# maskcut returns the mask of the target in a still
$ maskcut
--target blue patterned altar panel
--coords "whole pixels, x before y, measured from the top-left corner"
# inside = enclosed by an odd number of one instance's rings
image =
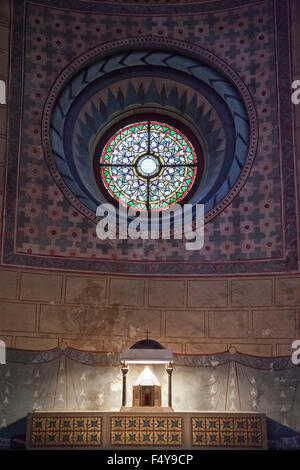
[[[150,416],[144,417],[138,416],[118,417],[111,417],[111,445],[171,445],[180,446],[182,442],[183,425],[181,417]]]
[[[190,15],[186,14],[187,5],[158,5],[145,11],[143,5],[113,5],[94,2],[67,2],[60,0],[32,0],[23,10],[23,0],[14,2],[11,101],[8,174],[19,178],[9,178],[6,184],[6,202],[4,238],[2,258],[4,264],[138,274],[177,275],[259,273],[285,272],[298,270],[296,203],[294,185],[290,89],[286,84],[291,83],[289,61],[288,2],[265,0],[260,2],[232,0],[189,5]],[[70,63],[86,52],[115,39],[115,45],[125,45],[127,40],[139,38],[144,35],[162,41],[166,38],[171,49],[179,44],[188,44],[187,51],[197,53],[198,46],[214,54],[216,62],[220,59],[241,78],[241,86],[250,91],[257,113],[252,125],[259,131],[259,141],[255,159],[248,178],[238,195],[223,212],[206,224],[204,249],[191,253],[184,249],[184,241],[165,240],[157,245],[153,241],[127,240],[99,241],[96,236],[95,223],[80,212],[65,197],[61,186],[55,183],[46,164],[41,133],[42,111],[50,91],[62,70],[71,73]],[[143,100],[148,94],[156,102],[171,99],[175,102],[185,103],[184,89],[171,90],[166,94],[147,86],[142,92],[136,83],[128,83],[124,89],[116,87],[103,97],[99,111],[106,113],[137,97]],[[22,77],[20,50],[25,52],[24,83]],[[106,62],[107,70],[112,70],[115,64]],[[83,125],[87,129],[92,122],[88,119]],[[191,110],[194,102],[185,101]]]
[[[93,417],[79,416],[64,416],[61,413],[59,417],[54,415],[37,417],[32,417],[29,444],[30,447],[55,447],[86,446],[100,446],[102,441],[102,418],[98,416]]]
[[[254,418],[250,417],[226,417],[224,414],[224,417],[211,417],[207,416],[195,417],[191,419],[192,427],[192,440],[194,446],[217,447],[224,447],[228,446],[233,447],[262,448],[264,447],[264,437],[263,418],[261,417]]]

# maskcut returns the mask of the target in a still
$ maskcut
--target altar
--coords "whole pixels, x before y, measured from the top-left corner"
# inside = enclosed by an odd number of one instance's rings
[[[57,411],[48,411],[29,413],[27,420],[27,436],[26,445],[27,449],[109,449],[113,450],[122,449],[217,449],[267,449],[265,415],[257,413],[199,412],[164,412],[158,413],[154,411],[132,412]]]
[[[28,414],[26,444],[28,449],[127,449],[138,449],[142,448],[153,449],[208,449],[212,448],[225,449],[266,449],[266,422],[265,415],[260,413],[203,411],[174,411],[172,400],[173,355],[171,350],[166,349],[156,341],[149,339],[147,330],[147,338],[136,343],[129,349],[122,350],[121,359],[122,388],[120,410],[112,411],[64,410],[57,411],[53,410],[36,411]],[[132,376],[130,383],[131,401],[127,398],[128,386],[127,379],[130,374],[130,367]],[[162,385],[163,377],[167,378],[166,397],[162,393]],[[157,377],[160,368],[161,382]]]

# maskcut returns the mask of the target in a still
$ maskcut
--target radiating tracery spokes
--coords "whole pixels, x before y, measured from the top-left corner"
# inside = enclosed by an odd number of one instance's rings
[[[123,128],[114,135],[106,145],[102,154],[100,163],[102,178],[106,188],[113,197],[122,203],[138,210],[157,210],[165,208],[174,204],[184,197],[189,191],[195,179],[197,162],[195,152],[191,144],[183,134],[169,125],[154,121],[135,123]]]

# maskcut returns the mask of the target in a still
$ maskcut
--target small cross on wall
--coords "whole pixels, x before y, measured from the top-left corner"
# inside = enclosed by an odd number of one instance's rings
[[[148,330],[148,327],[145,332],[146,334],[146,338],[148,341],[149,337],[149,333],[150,333],[152,332]]]

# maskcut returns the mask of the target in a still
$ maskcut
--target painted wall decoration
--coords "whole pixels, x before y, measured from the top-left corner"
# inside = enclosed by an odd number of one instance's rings
[[[116,415],[112,412],[82,412],[78,413],[70,411],[58,413],[54,411],[28,413],[27,424],[26,449],[33,449],[90,448],[105,449],[110,448],[116,450],[136,446],[144,449],[155,448],[165,449],[170,446],[175,446],[187,449],[203,448],[226,449],[267,449],[266,440],[266,424],[265,415],[257,413],[245,413],[195,412],[175,413],[159,415],[155,413],[150,415],[137,413],[129,415],[122,413]]]
[[[140,444],[144,445],[151,444],[156,446],[167,445],[180,446],[182,443],[182,417],[167,417],[163,416],[149,417],[151,418],[134,416],[121,417],[116,416],[111,418],[111,445],[133,445]]]
[[[265,0],[258,3],[251,0],[190,4],[191,15],[186,15],[184,4],[146,6],[82,1],[74,3],[44,0],[29,3],[14,1],[12,39],[13,43],[11,87],[10,143],[2,253],[2,263],[8,265],[127,274],[170,276],[227,275],[298,272],[297,226],[289,87],[289,2]],[[194,132],[203,149],[203,173],[198,187],[191,199],[191,203],[204,202],[206,211],[205,242],[203,249],[192,253],[184,249],[184,240],[98,240],[95,230],[96,222],[95,207],[106,200],[96,181],[93,160],[98,143],[119,121],[142,110],[146,113],[163,113],[166,119],[180,116],[180,121]],[[24,66],[20,58],[20,50],[24,50]]]
[[[34,448],[38,448],[42,446],[53,447],[57,447],[79,446],[84,447],[97,446],[101,446],[102,440],[102,418],[99,416],[79,416],[76,414],[72,416],[68,415],[54,415],[43,417],[37,416],[32,418],[31,426],[30,445]]]
[[[260,358],[239,354],[222,353],[218,355],[202,356],[193,355],[189,356],[176,354],[174,360],[175,368],[173,374],[173,405],[175,411],[221,411],[235,412],[240,411],[265,413],[267,417],[268,448],[300,448],[300,367],[292,364],[290,357]],[[7,351],[7,364],[0,367],[0,440],[9,446],[15,436],[25,436],[26,414],[35,410],[44,411],[74,410],[119,411],[121,405],[122,383],[119,354],[86,352],[70,349],[35,352],[15,350]],[[162,396],[167,395],[164,391],[167,387],[164,370],[154,370],[163,388]],[[132,388],[130,384],[136,380],[140,370],[135,370],[133,376],[128,372],[128,391]],[[183,382],[189,385],[182,389]]]
[[[98,56],[102,51],[97,48],[88,54],[88,61],[93,56],[97,57],[97,61],[86,67],[70,80],[62,79],[57,82],[63,82],[63,87],[56,85],[52,90],[46,104],[43,122],[44,145],[49,165],[59,185],[62,177],[65,184],[65,194],[73,200],[77,198],[81,210],[80,202],[92,209],[91,219],[95,219],[95,211],[101,199],[91,188],[95,177],[87,164],[90,160],[90,149],[95,146],[95,141],[103,126],[107,127],[113,119],[119,119],[134,109],[135,115],[145,111],[145,104],[156,104],[158,116],[163,116],[165,105],[192,120],[194,127],[207,150],[205,160],[205,176],[199,183],[199,190],[194,197],[194,203],[204,203],[208,220],[226,206],[231,200],[238,187],[232,188],[240,175],[241,185],[250,169],[256,146],[257,134],[255,124],[255,110],[247,90],[243,86],[243,98],[230,83],[228,78],[222,76],[217,70],[205,64],[205,60],[219,61],[200,49],[201,60],[195,60],[173,51],[163,50],[157,52],[154,48],[155,40],[145,38],[143,43],[150,42],[152,48],[114,54],[114,49],[99,62]],[[114,99],[113,92],[109,93],[109,100],[105,109],[98,106],[98,96],[92,95],[108,81],[118,87],[122,75],[131,77],[153,75],[159,76],[172,76],[175,83],[186,83],[188,91],[200,90],[200,94],[210,101],[209,113],[199,107],[195,117],[195,93],[192,93],[192,102],[186,105],[182,101],[181,93],[172,89],[166,102],[152,81],[147,93],[143,97],[142,83],[136,93],[128,86],[124,103],[118,91],[118,100]],[[223,120],[223,142],[211,123],[207,123],[212,107]],[[102,152],[115,132],[108,131],[102,145],[98,146]],[[119,41],[119,47],[138,47],[131,41]],[[78,130],[74,135],[74,127],[80,113],[81,117]],[[232,70],[228,75],[234,80],[239,81]],[[200,156],[202,152],[198,147],[196,153]],[[248,105],[249,120],[247,114],[245,104]],[[161,40],[158,47],[164,47]],[[85,58],[80,59],[81,66]],[[121,126],[115,125],[118,131]],[[221,151],[220,146],[226,147]],[[55,102],[54,108],[50,105]]]

